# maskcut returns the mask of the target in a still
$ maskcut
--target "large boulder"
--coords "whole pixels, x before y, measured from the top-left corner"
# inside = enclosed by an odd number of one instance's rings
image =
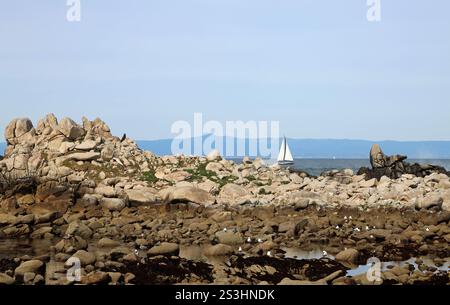
[[[249,203],[252,197],[250,192],[243,187],[239,185],[231,183],[229,183],[224,186],[221,190],[219,196],[218,201],[220,204],[241,205],[248,203]]]
[[[383,152],[378,144],[374,144],[371,149],[370,154],[370,161],[373,169],[374,168],[381,168],[390,167],[394,165],[398,162],[401,162],[407,158],[406,156],[398,155],[390,156],[386,156]]]
[[[141,189],[133,189],[125,190],[126,195],[127,194],[129,201],[130,205],[134,206],[147,205],[157,203],[156,190],[148,188],[143,188]]]
[[[370,160],[372,167],[371,169],[364,167],[360,168],[357,175],[365,175],[366,180],[374,179],[380,180],[384,176],[394,179],[398,179],[405,174],[410,174],[419,177],[424,177],[434,173],[440,173],[448,176],[449,174],[443,167],[426,164],[419,164],[417,163],[411,164],[404,161],[408,158],[402,155],[386,156],[383,152],[378,144],[374,144],[371,149],[370,154]]]
[[[30,119],[26,118],[18,118],[20,119],[15,119],[8,124],[5,130],[5,138],[8,145],[16,145],[21,143],[30,142],[34,136],[35,132],[33,125]],[[32,144],[28,143],[26,144]]]
[[[100,153],[96,152],[81,152],[79,153],[73,153],[69,155],[68,155],[66,160],[83,161],[90,161],[98,159],[100,157]]]
[[[66,137],[70,140],[75,140],[80,138],[84,136],[85,132],[83,128],[73,121],[72,119],[68,118],[63,118],[60,122],[58,126],[59,131]]]
[[[178,187],[171,188],[167,190],[163,190],[160,195],[164,202],[169,203],[186,203],[190,202],[203,205],[211,205],[215,203],[215,199],[212,195],[205,191],[199,188],[188,186],[184,186]]]

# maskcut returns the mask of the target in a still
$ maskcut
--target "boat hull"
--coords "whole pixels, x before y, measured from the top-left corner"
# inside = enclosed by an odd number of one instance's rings
[[[290,165],[294,165],[294,161],[278,161],[278,164],[282,166]]]

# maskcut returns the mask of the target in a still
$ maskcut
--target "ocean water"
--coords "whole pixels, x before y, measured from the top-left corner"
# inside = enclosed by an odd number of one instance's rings
[[[305,158],[303,159],[295,159],[294,163],[293,168],[304,171],[310,174],[316,176],[320,175],[323,171],[346,169],[352,169],[355,173],[362,167],[370,167],[370,163],[369,159],[309,159]],[[412,163],[420,163],[438,165],[450,170],[450,159],[408,159],[407,162]],[[231,159],[237,163],[241,163],[242,159],[237,159]],[[270,164],[275,162],[267,160],[266,163]]]
[[[352,169],[355,173],[362,167],[371,167],[369,159],[296,159],[294,164],[294,168],[302,170],[312,175],[317,176],[326,171],[338,169]],[[418,163],[431,164],[443,167],[450,171],[450,159],[408,159],[407,162],[412,163]]]

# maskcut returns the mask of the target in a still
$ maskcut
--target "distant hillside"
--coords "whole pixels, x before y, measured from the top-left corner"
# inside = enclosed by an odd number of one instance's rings
[[[377,142],[362,140],[344,140],[322,139],[288,139],[289,145],[295,158],[368,158],[371,147],[374,143],[379,143],[386,154],[402,154],[415,159],[450,159],[450,141],[418,141],[414,142],[388,141],[381,141]],[[172,140],[166,138],[165,140],[145,141],[138,141],[138,144],[142,149],[151,151],[158,155],[171,155],[171,146]],[[247,147],[250,141],[246,141]]]
[[[377,142],[361,140],[344,140],[322,139],[289,139],[289,144],[293,153],[296,158],[346,158],[364,159],[368,157],[371,146],[375,143],[379,143],[386,154],[402,154],[406,155],[411,159],[450,159],[450,141],[418,141],[414,142],[388,141],[383,141]],[[136,141],[142,149],[151,151],[157,155],[170,155],[172,139],[163,139],[165,140],[142,141]],[[6,143],[0,143],[0,155],[2,155],[6,147]],[[247,148],[250,141],[246,141]]]

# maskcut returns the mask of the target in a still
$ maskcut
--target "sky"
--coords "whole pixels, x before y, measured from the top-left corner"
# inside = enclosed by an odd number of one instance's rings
[[[172,138],[171,125],[178,120],[193,122],[194,112],[203,112],[204,120],[229,121],[279,121],[281,133],[292,138],[319,138],[385,140],[450,140],[450,2],[446,0],[381,0],[381,22],[369,22],[366,17],[368,7],[365,0],[128,0],[81,0],[81,22],[68,22],[66,0],[16,0],[0,2],[0,129],[4,129],[10,120],[16,117],[29,117],[35,122],[47,113],[53,112],[60,118],[67,116],[80,122],[83,115],[91,118],[100,117],[109,124],[115,135],[124,134],[139,140]]]

